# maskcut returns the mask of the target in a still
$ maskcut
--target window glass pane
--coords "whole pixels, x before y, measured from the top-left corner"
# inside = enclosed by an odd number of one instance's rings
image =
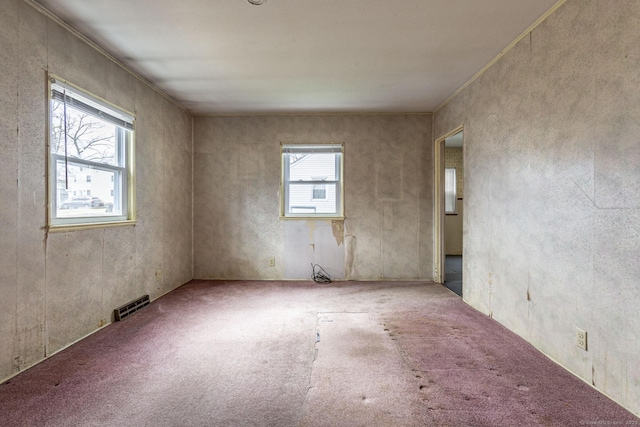
[[[445,213],[456,213],[456,202],[457,198],[456,191],[456,168],[445,168]]]
[[[333,181],[338,179],[337,175],[338,173],[336,166],[336,157],[340,154],[328,153],[314,153],[312,154],[288,154],[290,167],[289,176],[289,181],[316,181],[329,180]]]
[[[287,212],[292,213],[327,214],[337,214],[337,198],[336,196],[337,184],[322,184],[325,197],[314,199],[317,190],[316,185],[312,184],[291,182],[289,185],[289,204],[287,207]]]
[[[122,172],[105,170],[85,165],[81,166],[69,161],[66,168],[67,173],[65,175],[65,160],[56,160],[56,197],[57,203],[56,218],[118,216],[123,215],[123,207],[119,197],[113,197],[119,193]]]
[[[66,112],[66,153],[68,157],[117,166],[122,166],[121,157],[118,152],[118,127],[95,116],[67,105]],[[53,154],[65,155],[65,133],[64,104],[54,98],[51,102],[51,150]]]

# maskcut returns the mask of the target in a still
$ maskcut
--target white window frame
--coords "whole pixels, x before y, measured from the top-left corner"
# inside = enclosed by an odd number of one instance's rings
[[[48,157],[48,227],[50,231],[107,226],[135,224],[135,174],[134,170],[135,160],[134,154],[135,122],[134,114],[112,104],[56,76],[49,75],[48,84],[48,119],[49,129],[47,141]],[[68,101],[94,112],[92,115],[99,116],[105,121],[116,125],[116,156],[119,160],[117,166],[68,156],[52,152],[53,146],[51,141],[52,129],[54,90],[57,98],[64,98],[64,103]],[[120,215],[88,216],[72,216],[58,217],[57,164],[60,160],[81,168],[86,167],[112,173],[119,178],[114,186],[115,193],[114,202],[119,204]]]
[[[343,183],[344,143],[338,143],[314,144],[294,143],[281,143],[281,165],[282,172],[280,193],[281,197],[280,210],[280,219],[298,219],[302,218],[319,219],[325,218],[332,219],[344,219],[344,194]],[[293,185],[328,185],[335,184],[336,188],[335,196],[336,207],[336,211],[332,213],[298,212],[290,212],[286,209],[289,205],[289,188]],[[290,164],[288,155],[293,154],[312,154],[314,153],[334,153],[336,164],[336,177],[319,180],[311,180],[289,181],[290,174],[289,169]],[[323,200],[327,200],[326,196]]]

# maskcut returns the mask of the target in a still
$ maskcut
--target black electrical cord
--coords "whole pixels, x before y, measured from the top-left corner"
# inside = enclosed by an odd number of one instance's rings
[[[332,281],[329,275],[320,265],[311,263],[312,267],[312,279],[317,283],[331,283]]]

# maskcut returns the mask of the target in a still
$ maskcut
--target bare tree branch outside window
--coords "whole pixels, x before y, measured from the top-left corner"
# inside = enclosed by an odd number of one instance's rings
[[[116,164],[115,138],[116,126],[108,123],[96,117],[67,106],[67,156],[90,161],[112,165]],[[51,138],[52,152],[58,154],[64,154],[64,143],[65,145],[63,102],[52,101]]]

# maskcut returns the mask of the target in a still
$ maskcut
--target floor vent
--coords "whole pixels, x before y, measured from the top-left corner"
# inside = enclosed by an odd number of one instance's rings
[[[149,295],[145,295],[114,310],[115,320],[119,321],[141,309],[146,306],[150,304]]]

